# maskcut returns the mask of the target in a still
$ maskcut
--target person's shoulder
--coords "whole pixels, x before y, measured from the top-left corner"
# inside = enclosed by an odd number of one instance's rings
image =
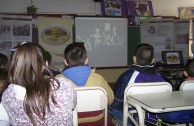
[[[59,75],[55,76],[55,78],[60,84],[60,86],[65,87],[63,86],[67,86],[71,87],[75,86],[74,82],[73,82],[69,79],[61,74],[57,74]]]
[[[59,81],[59,82],[66,83],[73,83],[71,80],[61,74],[57,74],[59,75],[55,76],[55,79]]]
[[[104,79],[104,77],[98,73],[94,72],[96,71],[91,71],[90,77],[91,76],[92,77]]]
[[[56,79],[61,78],[67,78],[61,74],[57,74],[55,77]]]
[[[129,68],[127,69],[122,73],[121,74],[119,77],[120,78],[126,78],[126,75],[128,77],[132,76],[133,72],[134,74],[135,69]]]
[[[19,85],[15,84],[11,84],[13,83],[9,84],[9,85],[5,91],[3,92],[2,99],[6,100],[7,99],[11,99],[14,100],[12,99],[20,100],[24,100],[26,93],[26,89],[23,87]]]

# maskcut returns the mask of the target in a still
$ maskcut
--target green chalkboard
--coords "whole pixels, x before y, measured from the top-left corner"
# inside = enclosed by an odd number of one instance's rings
[[[140,26],[129,26],[128,29],[128,65],[131,65],[133,62],[133,57],[136,46],[140,43]]]

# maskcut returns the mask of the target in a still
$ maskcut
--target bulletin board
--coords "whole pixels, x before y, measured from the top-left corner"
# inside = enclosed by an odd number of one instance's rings
[[[151,44],[154,48],[154,58],[157,63],[158,60],[158,62],[162,61],[161,51],[182,51],[183,55],[184,62],[186,62],[189,57],[188,50],[189,29],[189,20],[185,19],[185,20],[164,19],[160,19],[158,20],[150,20],[150,21],[145,23],[141,22],[140,25],[140,33],[141,43],[147,43]]]

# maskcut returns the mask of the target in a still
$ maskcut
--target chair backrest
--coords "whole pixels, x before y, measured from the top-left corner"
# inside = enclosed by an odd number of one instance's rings
[[[92,87],[81,87],[75,88],[75,89],[77,93],[77,104],[76,109],[77,107],[77,112],[88,112],[93,111],[102,110],[106,111],[104,113],[104,124],[105,122],[104,126],[107,126],[107,109],[108,105],[107,100],[107,95],[106,91],[102,88],[100,87],[94,86]]]
[[[179,88],[180,91],[189,90],[194,90],[194,80],[187,80],[183,82],[182,82],[180,86],[180,90]]]
[[[9,118],[7,113],[4,107],[3,106],[1,102],[0,104],[0,126],[9,126]]]
[[[73,111],[73,126],[78,126],[78,117],[77,110],[77,106],[76,106]]]
[[[129,111],[129,112],[126,112],[127,107],[132,107],[127,104],[127,105],[125,104],[129,102],[126,102],[127,95],[142,94],[142,95],[144,94],[153,93],[166,92],[170,92],[172,91],[172,87],[170,83],[166,82],[145,82],[143,83],[133,83],[128,85],[125,90],[124,95],[123,113],[123,123],[124,121],[123,125],[126,125],[127,121],[125,117],[129,117],[134,124],[137,125],[144,125],[144,118],[142,118],[144,114],[139,108],[140,107],[134,106],[136,111],[137,111],[138,115],[139,123],[133,118],[131,114],[133,113],[134,109]],[[129,114],[127,113],[131,113]]]
[[[163,92],[170,92],[172,91],[172,87],[170,83],[166,82],[147,82],[143,83],[133,83],[128,85],[125,90],[125,94],[123,95],[127,96],[125,95],[138,94],[154,93]]]

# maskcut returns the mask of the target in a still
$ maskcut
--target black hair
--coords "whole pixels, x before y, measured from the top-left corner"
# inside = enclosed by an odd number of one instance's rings
[[[7,56],[1,53],[0,54],[0,68],[3,69],[7,69],[8,63],[9,61]]]
[[[153,60],[154,54],[154,50],[153,46],[150,46],[152,45],[145,43],[141,43],[143,44],[139,44],[136,48],[134,56],[136,56],[137,64],[151,64]]]
[[[187,61],[185,65],[185,70],[190,77],[194,77],[194,59],[191,59],[187,60]]]
[[[85,61],[87,57],[86,48],[85,50],[84,43],[82,42],[74,42],[70,44],[66,47],[66,48],[64,52],[64,57],[66,60],[69,66],[70,67],[77,66],[81,66],[85,65]]]

